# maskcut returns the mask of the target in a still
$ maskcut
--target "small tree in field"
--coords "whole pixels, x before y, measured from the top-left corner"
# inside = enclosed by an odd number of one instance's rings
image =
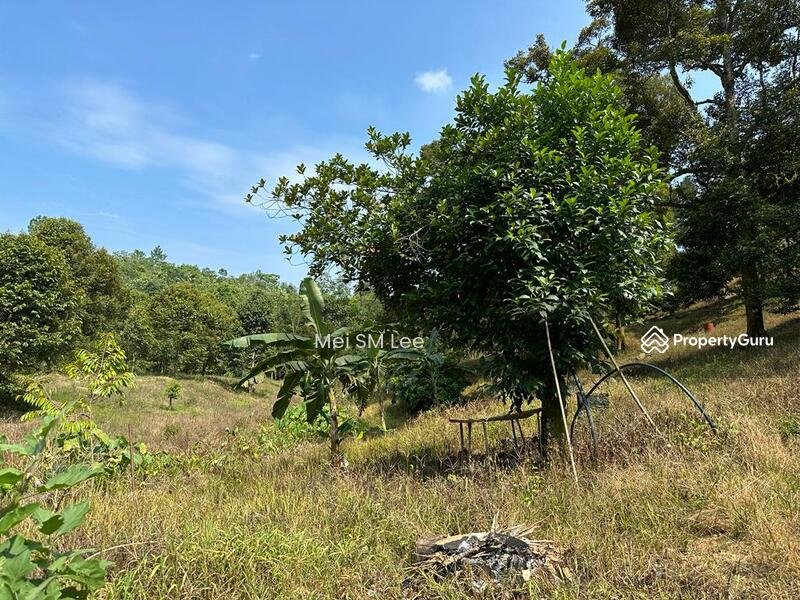
[[[449,343],[488,354],[493,373],[515,406],[538,397],[542,403],[545,440],[563,435],[556,389],[545,340],[545,321],[549,322],[559,378],[598,356],[599,341],[593,336],[589,318],[609,325],[622,309],[626,318],[646,308],[661,292],[660,263],[668,239],[652,205],[664,186],[655,150],[644,146],[633,119],[622,107],[620,89],[609,76],[586,74],[561,51],[551,60],[549,73],[531,94],[519,90],[519,76],[509,71],[507,82],[492,94],[482,77],[473,77],[472,86],[458,97],[455,121],[442,129],[439,139],[412,155],[408,133],[384,136],[371,129],[367,148],[385,169],[366,164],[354,165],[338,154],[296,184],[283,177],[265,201],[266,208],[287,210],[303,222],[302,230],[284,238],[290,251],[311,257],[313,274],[333,265],[347,278],[369,285],[386,307],[410,322],[426,328],[438,327]]]
[[[278,420],[283,416],[294,394],[298,393],[302,397],[308,423],[313,423],[327,403],[329,409],[331,462],[334,467],[342,466],[344,462],[340,448],[339,418],[336,388],[337,383],[349,387],[365,372],[366,362],[363,357],[347,353],[347,349],[338,349],[333,346],[317,343],[328,338],[343,338],[350,334],[346,327],[332,331],[322,318],[324,303],[321,292],[313,279],[307,278],[301,283],[300,290],[307,335],[291,333],[264,333],[245,336],[230,340],[228,344],[237,348],[247,348],[253,345],[262,345],[278,350],[275,354],[259,362],[237,385],[242,385],[252,378],[264,372],[280,370],[286,372],[272,409],[272,416]]]
[[[165,387],[165,394],[168,400],[169,404],[169,409],[172,411],[174,402],[178,400],[182,393],[182,388],[181,384],[177,381],[172,381]]]
[[[126,355],[118,343],[113,333],[105,333],[100,335],[93,350],[80,349],[76,351],[73,362],[67,364],[65,368],[66,373],[70,379],[80,381],[86,385],[89,393],[86,400],[90,403],[99,398],[106,398],[117,397],[119,404],[123,405],[125,401],[125,390],[135,386],[135,376],[128,366]]]

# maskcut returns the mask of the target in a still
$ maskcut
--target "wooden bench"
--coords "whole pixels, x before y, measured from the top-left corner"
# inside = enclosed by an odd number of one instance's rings
[[[481,424],[483,430],[484,442],[484,449],[488,453],[489,444],[488,441],[488,423],[493,422],[510,421],[515,446],[518,442],[517,430],[524,445],[526,441],[524,432],[521,425],[521,421],[535,416],[537,417],[537,434],[541,441],[541,408],[535,408],[517,412],[488,417],[462,418],[450,418],[449,422],[458,424],[460,432],[460,449],[470,455],[472,451],[472,430],[473,424]],[[465,440],[465,424],[467,431]]]

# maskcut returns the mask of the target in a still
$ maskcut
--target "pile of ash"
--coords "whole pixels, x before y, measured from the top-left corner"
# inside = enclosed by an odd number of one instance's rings
[[[550,540],[532,540],[527,537],[532,529],[523,525],[504,530],[496,530],[453,536],[417,540],[415,551],[416,562],[414,569],[422,571],[437,578],[462,572],[470,574],[475,591],[482,591],[488,584],[506,581],[527,581],[534,577],[553,580],[570,579],[569,572],[564,564],[564,550]]]

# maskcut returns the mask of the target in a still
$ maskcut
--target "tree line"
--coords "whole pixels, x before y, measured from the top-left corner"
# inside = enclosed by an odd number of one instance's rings
[[[255,358],[223,346],[220,342],[244,333],[275,330],[294,331],[303,324],[297,287],[261,271],[232,276],[225,271],[171,263],[160,246],[147,253],[140,251],[111,253],[95,245],[80,223],[65,217],[34,217],[25,233],[0,235],[0,369],[0,376],[7,389],[14,374],[54,368],[70,357],[75,350],[92,344],[103,333],[114,332],[136,371],[169,374],[240,374]],[[345,284],[325,276],[319,280],[326,300],[326,318],[336,325],[357,325],[376,320],[383,308],[370,293],[353,293]]]

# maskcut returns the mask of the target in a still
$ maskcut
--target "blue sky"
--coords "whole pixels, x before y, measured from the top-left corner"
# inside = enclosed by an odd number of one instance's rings
[[[475,72],[485,73],[491,82],[501,82],[503,60],[530,44],[540,31],[553,43],[572,42],[587,20],[581,0],[450,1],[407,2],[357,1],[108,3],[104,2],[17,2],[0,0],[0,157],[0,230],[20,231],[36,215],[66,216],[82,222],[96,243],[114,251],[163,247],[170,259],[239,273],[259,269],[296,283],[305,273],[305,267],[289,265],[276,238],[293,227],[290,221],[270,219],[262,210],[243,204],[242,197],[256,180],[292,173],[297,162],[312,164],[338,151],[355,159],[362,157],[366,128],[410,131],[416,145],[430,141],[452,116],[455,96]]]

